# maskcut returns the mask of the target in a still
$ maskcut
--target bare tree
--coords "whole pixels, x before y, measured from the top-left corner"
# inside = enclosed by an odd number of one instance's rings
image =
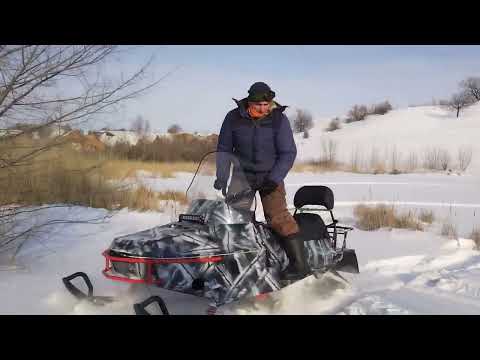
[[[44,127],[69,124],[73,126],[92,120],[95,116],[115,109],[119,103],[135,98],[154,86],[164,78],[151,82],[144,86],[139,86],[145,77],[150,61],[129,77],[115,81],[101,76],[102,68],[108,60],[117,54],[117,46],[84,46],[23,45],[0,47],[0,127],[6,127],[13,122],[21,122],[33,125],[19,134],[3,138],[5,140],[34,132]],[[59,145],[56,137],[52,142],[16,159],[10,159],[7,166],[4,158],[0,159],[0,167],[11,166],[33,157],[52,146]],[[69,94],[67,89],[77,89],[76,93]]]
[[[39,143],[29,143],[27,147],[19,145],[20,141],[45,128],[61,128],[78,126],[116,109],[119,104],[139,96],[152,88],[165,77],[145,83],[150,60],[129,76],[124,78],[123,74],[116,79],[108,77],[105,66],[119,54],[122,50],[115,46],[73,45],[60,46],[54,45],[0,45],[0,128],[7,128],[17,123],[26,125],[20,131],[0,138],[0,185],[3,189],[6,179],[21,168],[23,172],[34,164],[41,155],[68,141],[61,132]],[[12,206],[8,193],[0,193],[0,208],[11,209],[3,219],[4,223],[12,222],[16,215],[24,206]]]
[[[311,114],[308,110],[302,109],[296,109],[296,114],[293,120],[293,130],[295,133],[299,133],[304,132],[310,130],[314,126],[313,122],[313,118]]]
[[[369,165],[370,169],[376,172],[380,170],[381,167],[382,169],[381,163],[379,157],[379,149],[374,146],[371,150]],[[382,170],[384,170],[384,165],[383,168]]]
[[[132,123],[131,130],[135,132],[138,136],[142,137],[150,133],[151,129],[150,123],[149,120],[144,119],[141,115],[138,115]]]
[[[480,77],[470,77],[460,82],[460,87],[467,93],[476,101],[480,101]]]
[[[176,134],[182,132],[182,129],[178,124],[174,124],[170,126],[167,131],[170,134]]]
[[[453,95],[448,103],[448,107],[451,109],[456,111],[456,116],[458,119],[460,112],[460,110],[472,104],[472,98],[469,93],[463,91],[461,92]]]
[[[448,151],[444,149],[441,149],[439,153],[439,162],[441,169],[445,171],[448,167],[450,163],[451,159],[450,155]]]
[[[151,127],[150,122],[148,119],[144,121],[144,128],[145,134],[149,134],[151,131]]]
[[[361,162],[361,158],[360,149],[358,145],[357,145],[351,150],[350,163],[350,169],[352,172],[356,172],[360,171]]]
[[[417,154],[413,151],[412,150],[409,154],[407,162],[407,169],[412,172],[417,169],[418,165],[418,158]]]
[[[338,144],[339,143],[332,139],[325,140],[327,139],[322,139],[321,144],[324,155],[324,157],[322,160],[330,164],[334,164],[336,161]]]
[[[144,131],[143,126],[144,126],[143,119],[141,116],[137,116],[133,122],[132,121],[131,131],[134,131],[136,134],[141,135],[142,135]]]
[[[401,162],[401,158],[402,156],[400,152],[398,152],[396,144],[395,146],[394,144],[391,150],[390,159],[391,170],[396,173],[399,171],[398,166]]]
[[[472,158],[472,154],[473,152],[471,147],[462,147],[460,148],[459,148],[457,156],[460,170],[464,171],[467,169],[471,162]]]
[[[428,148],[424,150],[423,157],[423,164],[424,168],[431,170],[436,170],[440,169],[440,159],[441,149],[437,148],[438,147],[434,147],[432,148]]]

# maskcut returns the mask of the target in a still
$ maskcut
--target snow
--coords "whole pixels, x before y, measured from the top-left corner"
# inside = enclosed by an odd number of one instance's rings
[[[383,229],[367,232],[357,228],[348,235],[348,246],[356,250],[361,274],[343,274],[348,283],[327,275],[319,280],[311,276],[269,296],[266,300],[246,300],[223,307],[220,314],[337,314],[342,315],[365,314],[480,314],[480,255],[469,236],[473,228],[480,228],[480,144],[476,139],[480,125],[480,106],[467,109],[458,120],[450,113],[434,107],[423,107],[395,110],[388,114],[369,118],[363,122],[347,125],[334,133],[323,133],[320,124],[310,132],[310,138],[298,140],[299,156],[303,159],[316,156],[320,137],[331,137],[340,141],[339,151],[347,158],[356,142],[378,147],[395,145],[403,153],[428,146],[443,146],[455,152],[459,146],[469,145],[474,148],[472,164],[466,173],[459,176],[449,176],[443,173],[423,173],[392,175],[355,174],[338,172],[320,173],[290,173],[286,179],[287,201],[291,207],[295,191],[302,185],[327,185],[335,192],[334,213],[341,223],[356,227],[352,209],[358,204],[391,204],[401,211],[433,210],[436,220],[423,231],[400,229]],[[164,213],[121,210],[109,218],[90,224],[57,224],[34,234],[20,250],[15,263],[9,263],[6,254],[0,253],[0,314],[133,314],[132,304],[152,295],[152,290],[142,285],[131,285],[110,281],[101,274],[104,262],[101,252],[108,247],[114,237],[142,230],[174,220],[173,209],[168,208]],[[75,300],[64,288],[60,278],[77,271],[84,271],[90,276],[94,285],[94,294],[116,296],[120,301],[100,307]],[[76,207],[43,209],[33,221],[99,219],[109,214],[106,210]],[[158,289],[172,314],[205,314],[208,300]],[[178,173],[175,178],[156,178],[148,173],[137,174],[146,185],[158,191],[169,190],[185,191],[190,182],[192,174]],[[450,239],[441,235],[442,223],[452,222],[458,230],[459,239]],[[263,219],[260,202],[257,219]]]
[[[131,145],[136,145],[139,140],[140,140],[141,136],[133,131],[102,131],[99,136],[99,140],[107,145],[112,146],[118,143],[127,143]],[[147,140],[152,141],[160,134],[148,134],[146,136]]]
[[[477,212],[480,202],[480,194],[475,186],[479,179],[472,176],[453,177],[436,175],[380,175],[337,174],[325,176],[291,173],[287,178],[288,203],[292,204],[294,191],[303,183],[322,184],[328,183],[336,195],[335,213],[342,223],[354,225],[352,210],[354,205],[368,199],[378,202],[394,200],[404,209],[432,208],[437,220],[425,232],[400,229],[382,229],[371,232],[356,229],[349,235],[348,246],[356,250],[361,273],[344,275],[351,284],[338,283],[333,278],[317,279],[310,277],[278,292],[265,301],[248,301],[225,307],[221,313],[246,314],[460,314],[480,313],[480,252],[473,250],[473,242],[466,238],[474,225],[480,226]],[[124,209],[104,221],[93,224],[58,224],[48,232],[38,234],[25,245],[18,255],[15,268],[4,261],[0,273],[0,291],[2,295],[0,314],[133,314],[132,304],[151,295],[151,290],[141,286],[132,286],[107,280],[101,273],[104,261],[101,253],[115,236],[130,233],[172,221],[172,214],[151,212],[141,213]],[[60,278],[77,271],[84,271],[91,277],[96,294],[117,296],[120,301],[101,307],[76,301],[64,288]],[[173,314],[203,314],[208,304],[205,299],[159,290]],[[64,208],[47,209],[42,215],[46,219],[88,219],[101,218],[108,213],[104,210],[72,206],[67,212]],[[451,240],[441,236],[439,229],[445,215],[459,227],[460,240]],[[156,179],[157,188],[169,187],[175,180],[177,189],[185,189],[191,179],[183,174],[175,179]],[[454,207],[455,197],[461,200],[472,207]],[[445,203],[451,202],[452,208],[438,205],[443,196]],[[263,217],[259,202],[257,219]],[[148,180],[152,185],[154,180],[148,176]],[[402,202],[398,199],[416,200]]]

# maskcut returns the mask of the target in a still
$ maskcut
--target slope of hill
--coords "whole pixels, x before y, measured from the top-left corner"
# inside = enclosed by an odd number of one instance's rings
[[[472,161],[466,173],[480,174],[480,143],[478,139],[480,132],[480,102],[462,111],[459,118],[455,118],[455,113],[436,106],[413,107],[394,110],[384,115],[376,115],[368,116],[365,120],[348,124],[342,123],[342,128],[332,132],[325,131],[329,121],[319,121],[314,128],[310,130],[308,139],[304,139],[302,134],[295,134],[298,151],[298,161],[304,161],[321,158],[323,151],[322,144],[331,139],[336,143],[337,160],[348,163],[352,160],[352,155],[356,154],[359,162],[367,165],[371,161],[372,151],[379,160],[385,159],[387,163],[391,162],[394,151],[398,162],[404,165],[415,155],[421,167],[427,151],[440,150],[446,150],[451,158],[448,167],[454,169],[458,167],[458,153],[460,148],[472,152]]]

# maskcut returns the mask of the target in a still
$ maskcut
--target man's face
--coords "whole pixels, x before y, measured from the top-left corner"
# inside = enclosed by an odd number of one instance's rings
[[[262,102],[249,102],[249,106],[253,108],[257,113],[264,115],[268,114],[270,107],[270,102],[264,101],[260,101]]]

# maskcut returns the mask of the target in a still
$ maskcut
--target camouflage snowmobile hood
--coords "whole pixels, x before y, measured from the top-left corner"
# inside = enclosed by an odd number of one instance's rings
[[[156,227],[132,234],[115,238],[109,250],[119,254],[137,257],[158,258],[171,258],[213,256],[220,254],[226,254],[241,250],[250,251],[259,249],[251,239],[255,237],[252,220],[254,215],[252,211],[248,211],[232,207],[221,201],[199,199],[193,201],[187,214],[202,215],[205,220],[205,224],[190,222],[176,222]]]

